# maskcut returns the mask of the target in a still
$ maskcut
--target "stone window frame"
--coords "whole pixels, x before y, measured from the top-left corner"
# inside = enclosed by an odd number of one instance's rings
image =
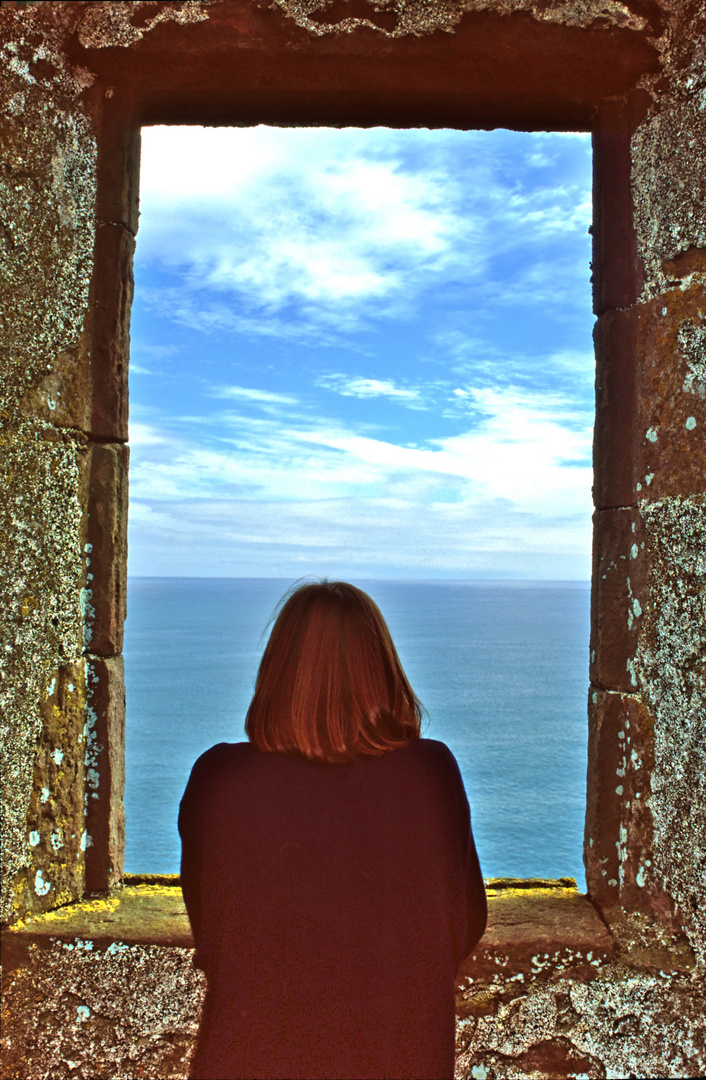
[[[0,43],[10,95],[8,142],[17,241],[2,248],[17,289],[8,292],[9,336],[4,506],[18,542],[9,566],[19,647],[12,658],[7,841],[2,854],[9,928],[3,931],[4,1046],[11,1071],[64,1076],[68,1059],[88,1075],[123,1073],[185,1074],[204,986],[191,964],[191,936],[176,877],[122,877],[123,685],[120,654],[125,591],[126,362],[139,133],[141,123],[337,123],[592,130],[594,146],[594,293],[597,366],[596,466],[586,836],[588,897],[560,882],[490,882],[488,931],[459,974],[459,1073],[516,1070],[555,1075],[702,1075],[705,941],[703,868],[704,804],[692,795],[703,781],[704,536],[706,504],[703,468],[706,250],[703,73],[705,14],[700,0],[140,0],[122,3],[2,0]]]
[[[99,797],[89,807],[86,828],[93,841],[86,853],[86,891],[103,891],[122,879],[123,820],[124,692],[120,659],[126,592],[127,453],[127,384],[132,265],[138,221],[139,132],[149,124],[410,126],[592,131],[594,164],[593,285],[598,389],[595,440],[595,501],[591,620],[589,779],[586,826],[587,885],[594,904],[608,922],[616,905],[659,908],[659,898],[630,886],[620,894],[611,884],[620,873],[620,812],[611,803],[616,734],[632,707],[621,699],[633,690],[630,669],[638,629],[625,627],[625,577],[614,572],[637,526],[635,480],[644,472],[643,447],[634,436],[636,369],[639,329],[621,314],[636,304],[645,280],[632,220],[631,139],[647,112],[648,96],[637,87],[640,76],[658,69],[657,52],[635,28],[547,25],[528,17],[480,12],[448,34],[383,36],[370,25],[336,26],[282,18],[282,11],[240,2],[225,20],[182,27],[166,22],[130,42],[97,42],[86,36],[72,58],[100,77],[90,93],[99,118],[95,250],[87,337],[91,359],[88,527],[92,571],[88,687],[96,728],[95,768],[101,779]],[[636,592],[646,583],[637,573],[632,580]],[[238,8],[244,24],[231,17]]]

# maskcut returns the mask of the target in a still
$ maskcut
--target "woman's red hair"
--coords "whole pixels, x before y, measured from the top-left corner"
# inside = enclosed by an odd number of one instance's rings
[[[262,751],[298,754],[319,762],[345,762],[364,755],[381,755],[420,737],[422,707],[404,673],[384,618],[371,597],[351,584],[325,581],[296,586],[284,597],[260,664],[253,698],[244,724],[250,742]]]

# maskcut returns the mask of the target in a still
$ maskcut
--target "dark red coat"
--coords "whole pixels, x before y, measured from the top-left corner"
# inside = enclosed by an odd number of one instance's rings
[[[181,804],[178,823],[182,839],[182,888],[197,946],[196,963],[205,971],[209,984],[191,1076],[207,1080],[245,1078],[449,1078],[454,1074],[454,986],[458,965],[480,939],[486,924],[486,899],[471,831],[468,804],[456,760],[443,742],[421,739],[381,757],[364,757],[348,764],[318,765],[297,756],[260,752],[247,743],[216,745],[196,761]]]

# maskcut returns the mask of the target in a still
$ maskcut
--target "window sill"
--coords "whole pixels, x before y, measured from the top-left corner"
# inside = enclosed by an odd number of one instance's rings
[[[463,1016],[485,1011],[484,995],[473,992],[480,983],[486,988],[513,979],[520,982],[568,977],[590,979],[613,956],[613,940],[587,897],[577,891],[571,880],[545,881],[534,879],[491,879],[486,882],[489,912],[487,932],[471,955],[462,964],[459,973],[459,1005]],[[27,920],[3,932],[3,951],[8,968],[21,964],[30,945],[47,948],[54,940],[91,942],[96,951],[114,944],[193,948],[193,940],[180,889],[178,875],[126,875],[123,885],[107,895],[91,898]]]

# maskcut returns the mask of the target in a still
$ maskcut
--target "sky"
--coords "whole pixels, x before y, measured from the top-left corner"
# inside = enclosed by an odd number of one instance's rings
[[[309,575],[363,579],[589,579],[594,365],[590,287],[591,151],[589,134],[492,131],[153,127],[143,129],[140,203],[131,330],[129,573],[138,576],[272,577],[293,579]]]

